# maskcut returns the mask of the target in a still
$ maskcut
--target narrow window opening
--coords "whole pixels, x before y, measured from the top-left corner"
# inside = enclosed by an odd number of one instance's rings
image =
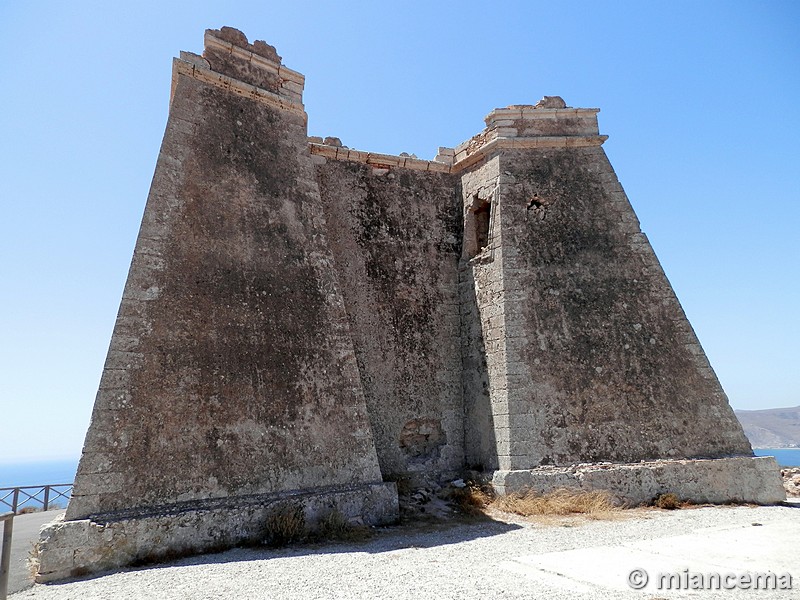
[[[475,238],[477,253],[479,253],[487,247],[489,242],[490,221],[491,215],[491,204],[487,201],[482,201],[480,205],[474,210]]]

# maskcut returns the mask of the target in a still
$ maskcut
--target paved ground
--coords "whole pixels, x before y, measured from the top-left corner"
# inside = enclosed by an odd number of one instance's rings
[[[45,512],[41,512],[19,515],[14,518],[9,583],[8,590],[10,594],[31,586],[33,582],[30,577],[27,560],[34,543],[38,540],[40,528],[62,514],[64,510],[53,510]]]
[[[800,537],[800,504],[780,507],[710,507],[671,511],[641,510],[625,511],[622,517],[608,521],[567,520],[547,523],[482,521],[463,524],[441,524],[394,528],[380,532],[369,542],[298,547],[284,550],[242,549],[183,560],[155,567],[123,571],[85,580],[37,586],[14,595],[11,600],[89,600],[119,598],[171,600],[202,599],[342,598],[443,599],[553,599],[760,598],[800,598],[800,561],[796,545]],[[726,589],[695,591],[684,589],[690,575],[745,575],[762,571],[777,575],[790,574],[792,589]],[[630,572],[640,568],[648,574],[648,584],[640,592],[629,587]],[[676,574],[671,590],[659,585],[659,573]],[[641,582],[642,572],[636,570],[632,583]],[[740,588],[744,585],[739,578],[726,580]]]

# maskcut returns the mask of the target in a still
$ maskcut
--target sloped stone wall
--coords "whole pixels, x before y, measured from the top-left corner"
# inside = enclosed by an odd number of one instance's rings
[[[84,449],[66,518],[73,519],[127,509],[153,507],[184,501],[379,482],[381,478],[347,318],[334,269],[314,169],[308,154],[305,113],[234,93],[216,84],[178,74],[167,128]]]
[[[453,177],[444,173],[398,168],[391,170],[357,162],[325,159],[317,171],[330,242],[347,313],[381,468],[385,478],[411,477],[412,481],[437,480],[455,474],[462,468],[464,457],[464,427],[461,382],[460,327],[458,288],[458,263],[461,253],[461,223]]]
[[[510,182],[501,187],[499,200],[503,213],[503,272],[508,371],[515,392],[510,412],[517,415],[513,442],[516,468],[590,461],[628,462],[657,458],[703,458],[753,454],[749,445],[704,354],[603,152],[599,146],[565,149],[504,150],[498,159]]]

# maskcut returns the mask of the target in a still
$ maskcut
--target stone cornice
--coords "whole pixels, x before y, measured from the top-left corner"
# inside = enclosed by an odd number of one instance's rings
[[[511,120],[524,119],[532,120],[543,119],[553,119],[573,117],[580,117],[591,118],[595,117],[600,110],[599,108],[538,108],[530,107],[512,106],[510,107],[493,109],[484,119],[487,125],[497,120],[513,119]]]
[[[423,160],[411,157],[399,156],[368,152],[316,143],[309,143],[310,154],[337,160],[346,160],[371,165],[375,168],[387,168],[398,167],[416,170],[449,173],[451,168],[448,164],[440,162]]]
[[[530,137],[499,137],[493,138],[471,151],[464,149],[457,153],[451,172],[458,172],[478,162],[492,154],[501,150],[512,149],[533,149],[550,148],[557,149],[587,147],[600,146],[608,139],[608,135],[590,135],[588,136],[552,136]]]
[[[603,135],[594,136],[555,136],[543,137],[513,138],[496,137],[484,143],[470,152],[463,150],[456,155],[454,164],[443,162],[422,160],[417,158],[375,153],[317,143],[309,143],[309,150],[311,154],[335,160],[343,160],[367,164],[377,168],[405,168],[414,170],[456,174],[496,152],[509,149],[513,150],[551,148],[557,149],[601,146],[609,136]]]

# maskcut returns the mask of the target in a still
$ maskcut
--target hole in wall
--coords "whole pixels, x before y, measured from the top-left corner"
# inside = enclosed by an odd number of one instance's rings
[[[546,214],[546,202],[536,194],[534,194],[529,201],[527,208],[527,214],[529,218],[531,217],[537,220],[544,221]]]
[[[404,425],[399,437],[399,446],[407,458],[409,464],[422,463],[439,458],[440,450],[446,443],[446,437],[439,419],[421,418],[409,421]]]

